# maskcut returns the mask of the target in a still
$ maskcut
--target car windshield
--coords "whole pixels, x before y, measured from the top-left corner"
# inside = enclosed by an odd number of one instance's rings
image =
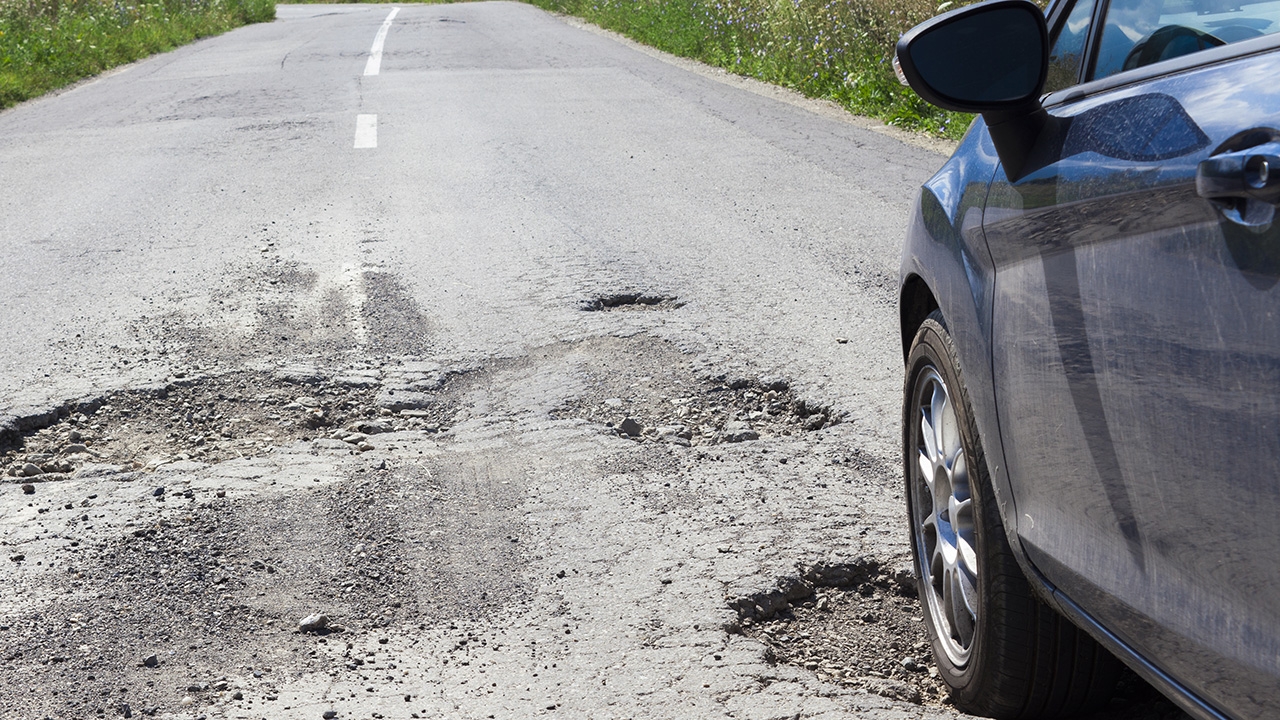
[[[1198,51],[1280,31],[1280,0],[1253,3],[1236,0],[1113,0],[1109,5],[1093,74],[1095,79]]]

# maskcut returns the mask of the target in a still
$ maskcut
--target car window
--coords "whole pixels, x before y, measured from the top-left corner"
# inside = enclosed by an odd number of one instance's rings
[[[1194,52],[1280,31],[1280,0],[1253,2],[1246,0],[1112,0],[1107,9],[1092,78],[1096,79]]]
[[[1079,83],[1080,69],[1089,28],[1095,4],[1094,0],[1079,0],[1071,10],[1066,20],[1058,30],[1049,54],[1049,66],[1045,89],[1046,92],[1052,92]]]

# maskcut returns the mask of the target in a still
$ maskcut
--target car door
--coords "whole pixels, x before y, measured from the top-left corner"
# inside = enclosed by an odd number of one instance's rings
[[[1074,62],[1100,69],[1097,79],[1047,97],[1048,110],[1060,130],[1037,149],[1051,161],[1012,183],[999,171],[988,196],[983,227],[996,269],[992,358],[1006,465],[1015,497],[1018,537],[1032,560],[1052,584],[1120,639],[1210,704],[1239,717],[1280,717],[1280,397],[1280,223],[1271,204],[1254,199],[1207,199],[1197,194],[1197,173],[1237,173],[1241,154],[1280,153],[1280,54],[1270,50],[1270,37],[1246,41],[1253,53],[1221,48],[1174,59],[1167,55],[1144,65],[1128,59],[1152,48],[1122,53],[1102,45],[1116,25],[1107,7],[1090,7],[1058,23],[1059,52],[1065,36],[1079,47]],[[1262,25],[1279,7],[1254,12],[1235,4],[1232,19]],[[1184,33],[1202,47],[1218,47],[1195,33]]]

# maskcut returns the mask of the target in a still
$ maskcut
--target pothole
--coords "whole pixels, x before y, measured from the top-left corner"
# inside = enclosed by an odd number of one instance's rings
[[[802,566],[796,575],[781,578],[773,589],[729,601],[739,618],[735,630],[768,644],[773,661],[811,670],[824,680],[909,703],[943,705],[948,692],[937,676],[915,595],[914,577],[909,569],[885,570],[876,560],[861,558],[851,563]]]
[[[874,559],[860,558],[851,563],[802,566],[795,575],[780,578],[774,587],[753,595],[734,598],[728,603],[738,614],[738,623],[728,629],[760,640],[768,646],[771,660],[809,670],[824,680],[904,702],[933,706],[950,706],[948,687],[939,679],[918,602],[914,575],[908,567],[887,571]],[[1184,712],[1126,667],[1122,672],[1108,706],[1079,720],[1191,720]]]
[[[584,368],[587,390],[551,411],[556,418],[580,418],[599,424],[620,435],[639,441],[650,441],[687,446],[702,446],[741,442],[818,430],[841,422],[843,416],[828,405],[801,398],[784,378],[734,375],[699,377],[685,354],[667,342],[644,336],[636,338],[605,340],[620,347],[609,348],[610,361]]]
[[[237,458],[259,457],[299,440],[328,440],[357,452],[368,448],[369,435],[400,430],[438,431],[449,424],[456,408],[441,396],[450,373],[424,373],[383,384],[377,371],[353,371],[332,378],[287,372],[236,371],[218,375],[177,379],[157,388],[121,391],[67,404],[24,422],[25,432],[10,431],[0,452],[0,467],[9,479],[52,481],[92,465],[106,465],[125,470],[152,470],[175,461],[217,462]]]
[[[682,307],[684,303],[674,296],[661,294],[650,294],[635,292],[604,295],[584,301],[579,307],[585,311],[632,310],[652,309],[650,310],[675,309]]]

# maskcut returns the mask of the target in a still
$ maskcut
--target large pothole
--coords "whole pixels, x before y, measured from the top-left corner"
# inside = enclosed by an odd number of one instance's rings
[[[64,405],[36,419],[25,433],[11,433],[6,447],[0,447],[0,467],[10,480],[45,481],[58,479],[90,465],[108,465],[117,470],[152,470],[175,461],[217,462],[238,458],[258,457],[299,440],[322,439],[346,443],[354,453],[368,448],[368,436],[398,430],[436,431],[449,425],[457,408],[445,399],[444,385],[456,372],[402,373],[389,381],[380,370],[348,370],[330,377],[316,373],[243,371],[173,380],[156,388],[120,391]]]

